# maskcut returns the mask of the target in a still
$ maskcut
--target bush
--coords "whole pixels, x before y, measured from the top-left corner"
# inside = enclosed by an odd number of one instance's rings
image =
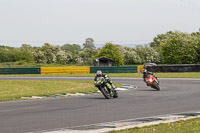
[[[105,43],[107,44],[103,46],[95,57],[98,58],[105,57],[109,58],[114,59],[114,65],[116,66],[120,66],[124,65],[124,62],[123,57],[118,48],[116,47],[118,46],[116,46],[111,43]]]

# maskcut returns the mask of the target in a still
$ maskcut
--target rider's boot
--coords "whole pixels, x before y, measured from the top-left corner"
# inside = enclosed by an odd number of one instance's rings
[[[111,83],[112,89],[113,87],[113,92],[116,93],[117,91],[116,92],[116,88],[113,83],[112,85]]]
[[[114,84],[111,84],[111,85],[113,89],[113,96],[114,98],[118,98],[118,94],[116,90],[116,86],[115,88]]]
[[[115,84],[111,84],[111,85],[114,91],[116,88],[114,85]]]

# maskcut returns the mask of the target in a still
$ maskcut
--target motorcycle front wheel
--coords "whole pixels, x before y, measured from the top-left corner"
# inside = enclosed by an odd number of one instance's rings
[[[106,99],[110,99],[111,98],[110,94],[106,88],[100,88],[101,93],[103,94]]]
[[[157,82],[154,82],[153,84],[153,88],[154,88],[159,91],[160,89],[160,88]]]
[[[115,89],[113,98],[118,98],[118,94],[116,90]]]

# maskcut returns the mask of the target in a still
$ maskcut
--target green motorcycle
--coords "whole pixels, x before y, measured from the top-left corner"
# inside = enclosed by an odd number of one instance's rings
[[[96,81],[95,82],[95,87],[97,87],[105,97],[107,99],[114,98],[118,98],[118,93],[114,90],[110,84],[106,82],[106,80],[102,77],[98,77]]]

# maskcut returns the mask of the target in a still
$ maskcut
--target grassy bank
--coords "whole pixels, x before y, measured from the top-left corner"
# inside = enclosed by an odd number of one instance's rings
[[[94,74],[25,74],[21,75],[0,75],[0,77],[9,77],[13,76],[18,77],[16,76],[23,77],[33,77],[31,76],[38,77],[93,77],[96,75]],[[185,73],[155,73],[155,75],[159,78],[200,78],[200,72],[192,72],[188,73],[189,72]],[[142,76],[142,74],[136,73],[111,73],[109,74],[110,73],[106,74],[111,77],[126,77],[137,78],[141,78]]]
[[[194,118],[196,119],[192,119],[184,121],[179,121],[172,123],[161,124],[157,125],[149,126],[138,128],[138,127],[130,129],[123,130],[119,131],[111,131],[107,133],[199,133],[200,131],[200,118]]]
[[[92,81],[69,81],[45,80],[22,80],[18,81],[14,80],[1,80],[0,85],[0,101],[4,101],[19,100],[21,97],[38,96],[52,95],[59,94],[74,93],[78,92],[82,93],[86,92],[88,93],[92,92],[97,91],[97,88],[94,87],[94,82]],[[120,84],[115,84],[118,86],[120,86]]]

